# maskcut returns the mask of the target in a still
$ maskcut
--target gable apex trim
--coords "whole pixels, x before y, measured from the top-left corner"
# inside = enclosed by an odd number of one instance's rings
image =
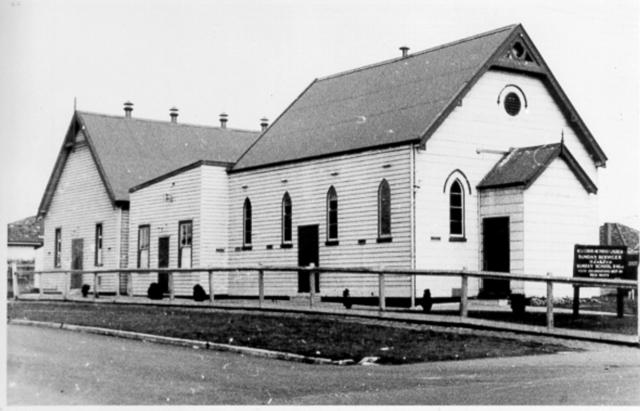
[[[548,66],[521,24],[513,25],[512,31],[499,47],[490,56],[481,67],[459,90],[452,98],[445,107],[427,127],[420,137],[420,147],[424,149],[428,140],[435,132],[483,75],[491,68],[504,69],[535,75],[541,79],[556,102],[560,109],[591,157],[597,167],[605,167],[608,158],[589,130],[564,92]],[[503,57],[515,41],[521,41],[531,52],[533,59],[538,63],[526,64],[515,62],[509,62]]]
[[[82,132],[85,139],[82,145],[86,144],[99,174],[104,187],[113,207],[117,206],[112,189],[107,180],[102,166],[97,155],[89,133],[78,111],[75,110],[71,120],[49,179],[39,206],[37,216],[41,220],[47,213],[56,190],[63,171],[69,156],[74,146],[74,142],[78,132]]]

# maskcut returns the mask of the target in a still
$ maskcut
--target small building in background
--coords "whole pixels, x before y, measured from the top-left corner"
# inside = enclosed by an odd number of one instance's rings
[[[633,228],[620,223],[604,223],[600,228],[600,245],[621,245],[627,247],[628,271],[627,276],[637,278],[638,264],[640,251],[639,234],[640,234],[639,230]]]
[[[32,288],[36,288],[40,285],[35,283],[33,271],[42,269],[42,251],[44,226],[42,221],[38,221],[34,215],[8,224],[7,229],[7,243],[8,285],[7,289],[12,293],[12,276],[15,271],[19,274],[19,285],[22,291],[26,291]]]

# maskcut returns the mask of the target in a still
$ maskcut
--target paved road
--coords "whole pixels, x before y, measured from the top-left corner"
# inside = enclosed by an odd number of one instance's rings
[[[640,349],[584,343],[588,351],[536,356],[428,363],[397,366],[357,366],[345,367],[302,364],[219,352],[198,350],[60,330],[8,325],[7,401],[9,405],[31,405],[201,404],[448,404],[467,405],[511,404],[530,405],[586,404],[605,405],[640,404]]]

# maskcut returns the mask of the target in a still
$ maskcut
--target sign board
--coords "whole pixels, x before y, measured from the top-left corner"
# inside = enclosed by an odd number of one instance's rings
[[[623,278],[626,271],[627,259],[627,251],[625,246],[580,245],[576,244],[574,248],[574,277],[579,277],[608,279]]]

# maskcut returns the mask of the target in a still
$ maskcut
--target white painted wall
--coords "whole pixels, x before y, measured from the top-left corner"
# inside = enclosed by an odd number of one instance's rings
[[[416,252],[416,267],[428,269],[466,269],[475,270],[480,269],[481,253],[478,210],[478,197],[475,189],[477,185],[501,157],[501,154],[477,153],[476,149],[507,150],[512,147],[523,147],[559,142],[563,132],[565,144],[597,185],[597,171],[586,150],[573,131],[541,81],[529,76],[499,71],[489,71],[484,74],[459,105],[428,141],[425,150],[416,153]],[[456,169],[461,170],[470,182],[471,192],[466,192],[466,243],[449,243],[449,225],[448,193],[443,188],[448,175]],[[500,92],[507,84],[516,84],[523,90],[529,106],[517,116],[509,116],[497,101]],[[451,295],[460,285],[460,279],[429,279],[418,277],[416,287],[417,293],[421,294],[423,288],[430,288],[433,295]]]
[[[158,241],[160,237],[170,236],[170,250],[169,267],[178,268],[178,229],[180,221],[193,220],[192,267],[225,266],[227,257],[228,193],[226,171],[224,167],[203,165],[185,171],[134,192],[130,194],[129,238],[129,268],[137,268],[138,226],[150,224],[150,268],[158,268]],[[175,295],[192,296],[194,284],[198,283],[209,293],[208,273],[174,273]],[[149,284],[157,281],[157,274],[134,274],[133,287],[134,295],[146,295]],[[227,293],[227,274],[217,272],[214,276],[214,293]],[[173,201],[165,201],[165,194],[171,194]]]
[[[158,268],[158,238],[166,236],[170,237],[169,256],[169,267],[174,268],[178,267],[178,238],[179,222],[185,220],[192,220],[193,224],[192,255],[192,267],[198,267],[200,263],[200,230],[201,224],[200,211],[201,185],[202,181],[201,168],[197,167],[161,181],[130,194],[129,227],[129,268],[137,268],[138,229],[140,225],[150,225],[150,255],[149,268]],[[174,275],[175,295],[192,295],[192,288],[199,280],[199,275],[195,273],[182,273]],[[133,275],[133,295],[146,295],[150,284],[157,281],[158,277],[156,273],[145,273]],[[166,193],[172,197],[172,201],[165,201]]]
[[[228,237],[229,223],[229,197],[228,176],[225,168],[216,166],[201,166],[201,174],[201,220],[200,243],[201,247],[200,258],[202,266],[213,267],[226,267],[228,263],[228,257],[230,250]],[[228,274],[219,272],[213,274],[213,286],[215,294],[228,294]],[[208,292],[208,274],[201,274],[200,283]]]
[[[25,246],[17,245],[7,245],[7,260],[12,261],[19,260],[36,261],[36,254],[37,250],[34,246],[24,245]]]
[[[284,264],[294,266],[298,264],[298,247],[297,226],[318,224],[319,228],[319,264],[324,267],[364,266],[371,267],[384,266],[402,268],[411,268],[410,183],[410,147],[404,147],[366,152],[230,174],[229,249],[229,265]],[[377,277],[342,274],[321,274],[320,293],[324,295],[341,295],[344,288],[350,288],[352,296],[378,295]],[[384,177],[389,182],[391,190],[392,231],[393,243],[377,243],[377,188]],[[338,193],[339,246],[326,246],[326,194],[332,184]],[[264,293],[274,295],[295,295],[297,291],[297,273],[267,273]],[[293,248],[281,249],[281,202],[285,191],[291,196],[293,215]],[[229,292],[235,294],[257,294],[257,277],[255,273],[230,274]],[[246,197],[251,199],[253,215],[253,250],[241,252],[243,205]],[[410,279],[407,277],[388,278],[387,296],[410,296]],[[367,240],[365,245],[357,244],[360,239]],[[269,244],[274,249],[266,249]]]
[[[573,262],[574,244],[599,244],[599,231],[596,196],[587,192],[563,160],[558,157],[524,194],[525,234],[525,273],[544,275],[549,272],[556,276],[571,277],[573,273]],[[525,290],[526,295],[539,296],[546,295],[546,287],[544,283],[526,283]],[[556,284],[554,288],[554,296],[572,296],[572,286]],[[599,295],[599,289],[583,289],[581,296]]]
[[[98,222],[103,224],[103,268],[116,268],[117,255],[120,251],[117,247],[119,234],[116,225],[116,216],[119,211],[113,207],[98,172],[96,165],[86,144],[80,142],[72,150],[64,167],[44,221],[43,269],[47,270],[54,269],[54,251],[55,229],[61,228],[62,238],[61,269],[69,269],[71,260],[71,239],[82,238],[84,247],[83,254],[83,269],[88,270],[94,268],[95,226]],[[63,275],[44,275],[42,281],[43,288],[56,288],[61,291],[64,289]],[[114,291],[109,289],[114,279],[104,276],[101,291]],[[93,286],[93,279],[91,274],[85,274],[82,282]]]

